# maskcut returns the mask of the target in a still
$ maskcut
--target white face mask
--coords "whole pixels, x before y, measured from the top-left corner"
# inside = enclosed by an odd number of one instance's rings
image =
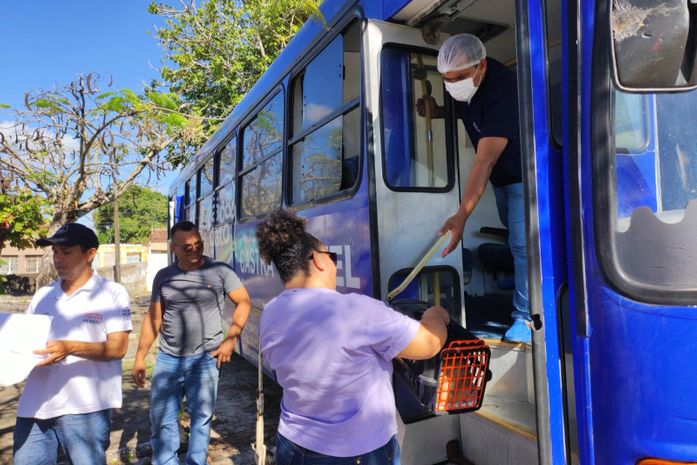
[[[456,82],[445,82],[446,89],[453,99],[460,101],[469,103],[479,87],[474,85],[473,78],[476,74],[479,68],[478,66],[473,77],[460,80]]]

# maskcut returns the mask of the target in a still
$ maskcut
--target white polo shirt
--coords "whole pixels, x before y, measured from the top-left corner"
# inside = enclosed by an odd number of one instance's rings
[[[41,419],[53,418],[67,414],[90,413],[110,408],[120,408],[122,403],[122,360],[96,361],[70,355],[56,364],[35,368],[30,374],[19,402],[17,416]],[[132,330],[129,297],[124,287],[101,277],[95,272],[87,283],[69,297],[61,290],[61,279],[38,290],[31,301],[27,313],[51,315],[53,319],[48,340],[69,340],[85,342],[105,342],[109,333]]]

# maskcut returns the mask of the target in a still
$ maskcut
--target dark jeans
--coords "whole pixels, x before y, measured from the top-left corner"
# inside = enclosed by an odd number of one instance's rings
[[[277,445],[275,459],[277,465],[400,465],[400,451],[398,442],[395,435],[390,439],[387,444],[366,454],[350,457],[335,457],[322,454],[301,447],[279,434],[277,436]]]

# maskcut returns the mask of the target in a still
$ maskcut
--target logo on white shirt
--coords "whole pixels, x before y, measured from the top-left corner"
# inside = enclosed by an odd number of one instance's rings
[[[101,324],[103,321],[103,315],[100,313],[86,313],[83,317],[83,323],[97,324]]]

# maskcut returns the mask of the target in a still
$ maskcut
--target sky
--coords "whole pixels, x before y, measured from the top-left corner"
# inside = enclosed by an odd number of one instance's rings
[[[149,0],[20,0],[11,0],[4,4],[0,18],[0,102],[15,107],[21,106],[26,92],[30,90],[60,88],[80,74],[95,73],[107,78],[111,76],[115,88],[130,88],[137,92],[142,90],[143,84],[160,75],[156,69],[160,64],[163,54],[154,36],[155,24],[161,24],[160,18],[148,13]],[[152,187],[166,193],[168,184],[174,180],[174,173],[170,173]],[[12,120],[12,113],[0,110],[0,122]]]

